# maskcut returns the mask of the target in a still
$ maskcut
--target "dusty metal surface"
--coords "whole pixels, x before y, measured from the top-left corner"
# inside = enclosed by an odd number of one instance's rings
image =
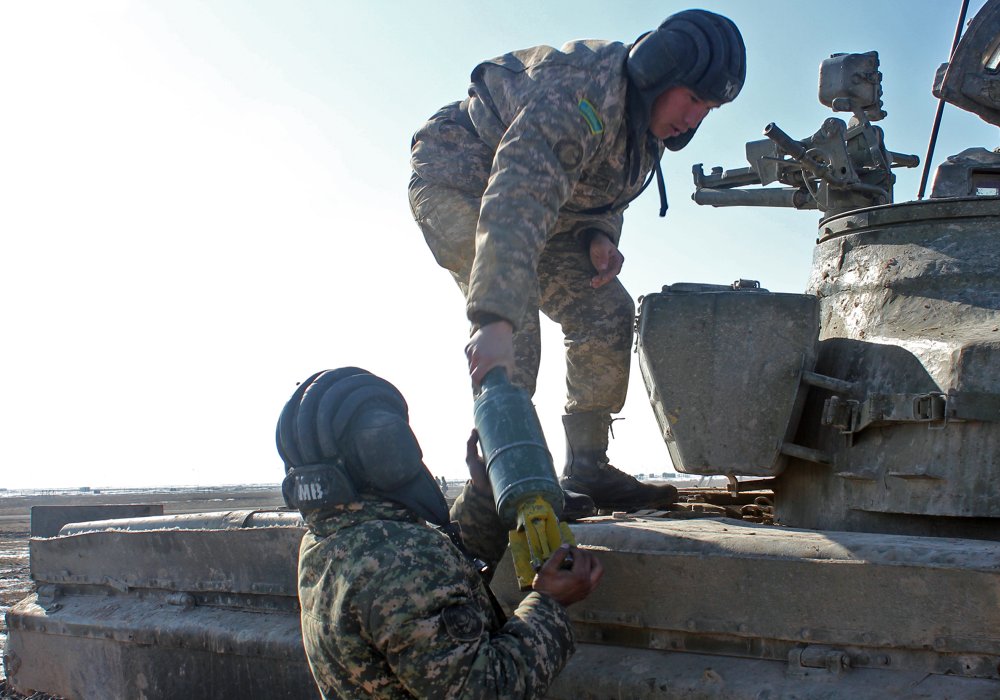
[[[786,466],[781,446],[790,441],[801,410],[804,396],[799,390],[803,371],[811,370],[816,360],[819,321],[816,297],[803,294],[777,294],[764,291],[693,291],[664,288],[664,292],[647,295],[642,299],[637,326],[639,364],[655,414],[676,471],[685,473],[710,474],[776,475]]]
[[[69,535],[104,530],[129,531],[182,529],[189,530],[219,530],[255,527],[300,527],[302,523],[301,517],[298,512],[286,511],[277,511],[273,509],[243,509],[205,513],[195,513],[153,517],[131,518],[116,518],[109,520],[74,521],[61,529],[59,535]]]
[[[916,671],[897,671],[829,666],[825,659],[832,654],[834,661],[840,657],[835,651],[817,648],[819,661],[770,661],[747,659],[717,654],[675,653],[667,651],[635,649],[585,643],[578,645],[576,653],[546,696],[554,700],[593,700],[611,698],[627,698],[631,700],[673,699],[694,700],[843,700],[883,700],[887,698],[905,698],[909,700],[995,700],[998,691],[996,681],[931,675]]]
[[[33,595],[12,608],[12,643],[7,655],[8,673],[12,684],[24,694],[38,689],[71,698],[177,698],[268,697],[291,698],[314,697],[315,688],[302,647],[297,611],[249,611],[213,605],[191,604],[167,597],[125,598],[117,595],[97,596],[67,592],[58,603],[46,602],[48,610]]]
[[[837,54],[821,64],[820,100],[834,110],[855,113],[843,139],[816,139],[835,120],[827,119],[816,136],[797,141],[768,124],[769,147],[756,140],[746,145],[751,169],[694,171],[699,196],[711,190],[713,204],[741,204],[767,191],[751,187],[780,181],[823,209],[807,292],[819,300],[820,341],[813,382],[804,372],[804,407],[793,436],[784,447],[785,469],[774,471],[774,522],[798,527],[1000,540],[1000,490],[995,486],[1000,462],[1000,156],[983,148],[968,148],[941,165],[931,200],[858,207],[853,198],[869,194],[867,176],[891,175],[891,167],[914,164],[889,151],[877,156],[882,134],[867,131],[881,106],[875,54]],[[971,22],[954,55],[939,75],[934,93],[995,123],[1000,69],[1000,2],[989,0]],[[667,440],[676,440],[672,458],[703,443],[728,443],[745,417],[731,416],[730,422],[685,435],[673,429]],[[713,327],[726,316],[705,308],[690,319],[670,319],[686,340],[692,326]],[[760,396],[784,393],[784,385],[762,373],[755,389]],[[705,394],[724,392],[731,380],[703,374]],[[707,366],[728,352],[721,342],[703,347]],[[682,415],[700,403],[695,390],[686,392],[696,399],[677,403],[667,415]],[[768,344],[762,339],[744,354],[767,356]],[[819,179],[840,202],[824,206]],[[734,475],[762,473],[732,460]],[[850,148],[851,143],[869,145],[874,159]],[[695,473],[719,473],[713,465],[689,470]],[[849,164],[839,148],[845,145],[853,163]],[[727,203],[726,192],[742,193]],[[768,196],[755,203],[776,204]]]
[[[309,697],[316,692],[301,643],[296,573],[298,546],[303,531],[297,515],[247,510],[105,523],[119,529],[95,529],[93,522],[78,533],[30,540],[32,576],[38,591],[13,607],[7,617],[11,632],[5,659],[9,681],[20,693],[40,690],[68,697]],[[252,526],[254,516],[265,525]]]
[[[827,528],[885,528],[885,519],[867,518],[864,513],[970,519],[969,536],[990,536],[974,519],[1000,518],[1000,493],[995,484],[1000,467],[1000,291],[994,282],[1000,278],[1000,200],[976,198],[917,202],[853,213],[827,222],[821,228],[826,238],[816,246],[810,288],[819,296],[823,327],[817,371],[854,383],[855,393],[812,391],[796,439],[834,456],[828,469],[798,462],[788,469],[776,487],[778,516],[789,525]],[[831,417],[834,402],[855,413],[868,411],[868,421],[852,427],[846,412],[840,420]],[[906,531],[921,532],[913,521]],[[932,535],[930,523],[922,531]],[[993,537],[1000,538],[998,523]]]
[[[995,196],[1000,195],[1000,154],[980,147],[966,149],[958,154],[950,156],[937,169],[930,198],[945,198]]]
[[[62,527],[67,524],[101,519],[150,517],[163,515],[164,508],[162,504],[109,504],[105,505],[36,505],[30,507],[30,536],[35,537],[51,537],[57,535]]]
[[[0,533],[0,649],[5,649],[8,635],[5,615],[10,608],[31,591],[32,587],[28,574],[29,564],[27,541],[27,531],[11,530],[6,529]],[[0,679],[5,679],[5,673],[0,665]]]
[[[988,1],[971,21],[949,63],[943,64],[939,69],[933,84],[933,94],[963,109],[976,114],[989,123],[1000,124],[1000,79],[997,75],[997,68],[1000,63],[1000,48],[995,40],[1000,33],[1000,5]]]
[[[1000,543],[777,528],[721,518],[686,520],[620,515],[573,525],[578,542],[599,552],[608,573],[594,596],[570,609],[582,648],[552,690],[551,697],[687,697],[724,698],[929,697],[986,698],[1000,695],[1000,606]],[[301,529],[294,526],[204,530],[173,529],[94,531],[32,541],[33,569],[40,590],[14,610],[9,666],[16,687],[29,692],[36,687],[71,697],[201,697],[246,696],[309,697],[314,691],[301,647],[295,591],[295,556]],[[509,562],[504,562],[493,581],[502,602],[511,607],[521,598]],[[706,506],[740,497],[707,491],[700,495]],[[229,512],[202,516],[212,522],[232,517]]]
[[[601,665],[603,681],[587,668],[586,648],[561,677],[554,697],[609,697],[595,688],[626,687],[642,694],[627,697],[686,697],[685,692],[703,692],[702,697],[757,698],[764,688],[787,697],[854,697],[855,692],[901,698],[931,677],[969,679],[965,684],[955,684],[956,697],[1000,697],[1000,606],[1000,542],[798,530],[755,525],[727,519],[687,521],[637,518],[631,521],[589,521],[572,526],[578,542],[598,552],[607,569],[601,587],[589,598],[569,609],[580,639],[614,658],[639,658],[656,681],[647,689],[643,675],[616,676]],[[506,607],[519,599],[507,560],[497,572],[494,587]],[[699,686],[708,668],[728,678],[728,683]],[[819,688],[810,690],[807,675],[823,679]]]

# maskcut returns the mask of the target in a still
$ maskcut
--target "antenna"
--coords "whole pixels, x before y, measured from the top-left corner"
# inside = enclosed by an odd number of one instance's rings
[[[945,103],[944,98],[939,98],[935,117],[929,142],[920,184],[917,196],[917,200],[923,199],[925,191],[933,154],[939,130]],[[953,60],[954,55],[962,34],[962,30],[965,20],[970,0],[963,1],[949,57],[949,62]]]

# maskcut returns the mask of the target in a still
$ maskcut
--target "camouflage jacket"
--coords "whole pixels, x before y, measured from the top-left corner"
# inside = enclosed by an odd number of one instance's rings
[[[411,162],[415,172],[427,181],[442,184],[482,196],[475,257],[466,308],[471,320],[483,314],[497,315],[517,324],[526,303],[526,291],[537,284],[535,276],[539,254],[551,235],[575,233],[588,241],[592,231],[600,231],[619,243],[624,209],[640,190],[654,163],[652,154],[643,148],[638,180],[630,183],[627,171],[626,78],[625,65],[629,47],[618,42],[582,41],[569,43],[559,50],[546,46],[517,51],[483,63],[474,69],[467,101],[446,106],[415,134]]]
[[[575,649],[566,609],[547,596],[530,592],[504,626],[499,625],[480,573],[445,535],[419,521],[407,510],[386,501],[369,500],[345,506],[340,514],[312,523],[302,541],[299,558],[299,591],[303,637],[311,669],[324,698],[540,698]],[[475,553],[494,561],[503,553],[505,536],[490,499],[477,494],[468,486],[451,511],[463,528],[470,550],[478,543],[485,551]],[[489,534],[482,532],[483,524],[494,528]]]

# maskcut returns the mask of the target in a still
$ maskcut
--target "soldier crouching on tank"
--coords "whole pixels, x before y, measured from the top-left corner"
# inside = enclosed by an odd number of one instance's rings
[[[589,495],[599,508],[663,507],[676,499],[675,487],[646,485],[608,464],[607,449],[611,416],[625,405],[635,305],[617,277],[624,260],[618,248],[625,209],[657,175],[663,216],[667,201],[659,164],[664,149],[676,151],[686,146],[709,111],[736,98],[745,80],[745,47],[738,29],[728,18],[699,9],[674,14],[631,45],[618,42],[575,41],[558,50],[544,45],[510,53],[475,67],[467,99],[444,106],[414,135],[411,151],[412,176],[408,190],[412,211],[437,262],[450,271],[465,296],[474,333],[466,349],[472,381],[477,387],[490,369],[503,365],[512,381],[533,395],[540,356],[539,309],[560,325],[565,336],[568,396],[563,421],[568,445],[562,482],[564,489]]]
[[[467,457],[471,478],[449,512],[438,484],[423,463],[420,447],[409,427],[406,402],[392,384],[361,369],[349,367],[317,373],[300,385],[284,408],[278,421],[276,443],[287,473],[282,488],[287,503],[301,512],[308,528],[300,546],[298,583],[303,641],[311,669],[323,698],[540,698],[574,651],[574,639],[565,607],[588,596],[604,572],[595,555],[571,547],[555,553],[539,571],[528,594],[508,620],[491,593],[484,571],[491,571],[504,552],[507,534],[498,517],[475,434],[469,440]],[[560,568],[569,553],[573,555],[571,570]]]

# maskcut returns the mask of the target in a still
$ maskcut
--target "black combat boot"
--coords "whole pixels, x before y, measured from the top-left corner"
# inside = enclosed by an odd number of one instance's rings
[[[600,509],[632,510],[650,508],[663,508],[676,501],[677,491],[674,486],[645,484],[609,464],[607,454],[610,415],[596,412],[583,412],[563,416],[567,445],[567,458],[561,482],[563,489],[589,495]]]
[[[563,489],[564,501],[564,505],[561,520],[565,522],[572,522],[587,517],[595,515],[597,510],[594,500],[586,494],[571,491]]]

